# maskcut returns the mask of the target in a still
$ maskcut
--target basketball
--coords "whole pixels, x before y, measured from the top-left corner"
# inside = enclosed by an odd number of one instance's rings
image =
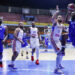
[[[68,8],[67,6],[68,10],[75,10],[75,4],[73,3],[68,4]]]

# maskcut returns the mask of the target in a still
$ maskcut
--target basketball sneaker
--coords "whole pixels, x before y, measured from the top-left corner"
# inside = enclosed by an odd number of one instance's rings
[[[39,65],[39,60],[37,59],[35,63],[37,64],[35,65]]]
[[[64,69],[64,68],[60,63],[59,67],[60,69]]]
[[[63,72],[59,69],[58,68],[54,70],[54,73],[59,74],[63,74]]]
[[[3,64],[4,63],[0,62],[0,67],[3,68]]]
[[[13,70],[16,70],[18,68],[14,67],[14,64],[11,64],[7,66]]]
[[[31,56],[31,61],[34,61],[34,56]]]

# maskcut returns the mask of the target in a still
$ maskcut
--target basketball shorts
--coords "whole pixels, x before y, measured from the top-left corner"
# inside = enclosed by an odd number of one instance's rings
[[[30,46],[32,49],[38,47],[39,47],[39,39],[37,38],[30,38]]]
[[[21,47],[21,43],[18,41],[13,40],[13,45],[12,46],[13,50],[17,51],[19,54]]]

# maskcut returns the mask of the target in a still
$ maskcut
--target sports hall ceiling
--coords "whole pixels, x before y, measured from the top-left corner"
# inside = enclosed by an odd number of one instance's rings
[[[20,7],[33,8],[46,9],[55,8],[56,5],[59,5],[60,8],[67,8],[67,4],[70,3],[75,3],[75,0],[0,0],[0,5],[9,6],[15,6]]]

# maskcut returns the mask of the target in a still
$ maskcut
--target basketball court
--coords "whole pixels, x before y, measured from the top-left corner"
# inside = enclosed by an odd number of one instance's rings
[[[56,64],[55,61],[56,55],[53,49],[53,48],[48,49],[47,53],[46,51],[45,53],[44,49],[40,49],[40,64],[38,65],[35,64],[35,60],[33,63],[30,58],[31,58],[31,49],[27,49],[29,50],[29,59],[26,59],[25,49],[24,48],[23,56],[21,56],[21,52],[15,62],[15,66],[17,67],[17,70],[13,71],[9,68],[8,67],[8,63],[9,65],[11,61],[10,60],[12,55],[12,51],[11,48],[6,48],[8,49],[4,49],[4,54],[3,52],[4,56],[3,58],[4,62],[4,68],[0,68],[0,75],[58,75],[56,74],[54,74],[55,64]],[[75,49],[72,45],[68,44],[67,43],[66,53],[66,57],[65,55],[62,63],[65,68],[66,69],[61,70],[63,71],[63,74],[60,75],[73,75],[75,74],[75,66],[74,68],[75,64],[74,65],[75,61]],[[21,50],[23,50],[22,48]],[[36,55],[35,56],[36,58]],[[58,74],[59,75],[61,74]]]

